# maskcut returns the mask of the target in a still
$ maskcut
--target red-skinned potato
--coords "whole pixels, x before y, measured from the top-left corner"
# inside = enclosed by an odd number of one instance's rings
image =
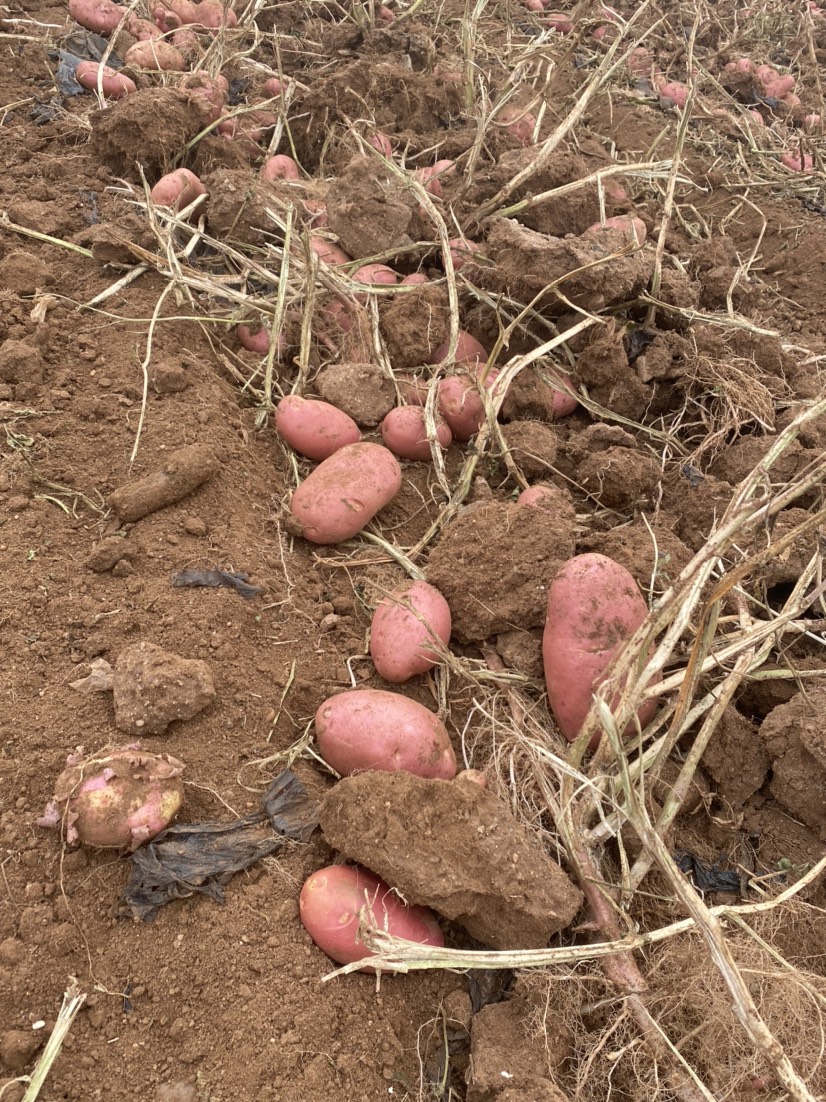
[[[575,25],[568,14],[560,12],[548,12],[547,25],[553,30],[562,35],[567,35],[573,32]]]
[[[172,33],[172,43],[186,58],[193,58],[197,57],[202,53],[200,41],[196,32],[191,27],[183,27]]]
[[[456,441],[466,442],[479,431],[485,419],[485,407],[481,396],[479,381],[468,374],[456,374],[442,379],[439,384],[438,403],[439,411],[449,427]],[[484,385],[489,389],[500,372],[494,369],[488,373]]]
[[[401,281],[401,285],[405,286],[420,285],[431,282],[424,273],[418,272],[405,276]]]
[[[385,134],[379,131],[377,131],[368,138],[368,144],[389,159],[392,157],[393,149],[390,138]]]
[[[449,642],[452,624],[450,609],[443,595],[434,587],[423,581],[415,581],[383,599],[376,608],[372,619],[370,637],[370,653],[377,671],[383,679],[392,683],[401,683],[430,669],[441,661],[438,647]]]
[[[647,236],[647,231],[644,221],[637,216],[619,215],[605,219],[604,223],[597,222],[590,226],[585,232],[589,234],[597,233],[606,230],[620,231],[627,235],[641,245],[645,243]]]
[[[198,196],[206,194],[206,190],[200,179],[188,169],[180,168],[163,176],[151,190],[151,197],[154,204],[161,206],[167,206],[177,210],[183,209],[195,200]]]
[[[474,242],[464,237],[458,237],[449,240],[449,249],[453,265],[455,271],[460,271],[475,259],[476,255],[481,253],[480,247]]]
[[[158,71],[183,71],[187,68],[183,55],[179,49],[162,39],[154,39],[135,43],[127,50],[124,59],[126,64],[137,68]]]
[[[195,9],[195,17],[192,21],[194,25],[203,27],[210,31],[215,32],[225,26],[231,28],[237,26],[237,15],[230,7],[226,7],[217,0],[201,0],[201,2],[194,5]]]
[[[272,181],[279,179],[288,180],[299,180],[301,176],[299,166],[293,158],[287,155],[280,154],[269,157],[266,161],[261,172],[262,179]]]
[[[571,414],[577,409],[579,402],[573,397],[561,390],[554,390],[552,398],[552,412],[554,420],[558,420]],[[575,386],[571,376],[566,373],[560,373],[562,378],[569,384],[571,390],[575,390]]]
[[[475,769],[464,769],[458,773],[454,779],[456,783],[465,783],[474,784],[479,787],[486,788],[488,787],[487,777],[483,771]]]
[[[270,337],[268,330],[263,326],[254,329],[250,326],[242,323],[237,328],[236,332],[240,343],[245,350],[264,356],[269,351]]]
[[[606,671],[617,653],[646,618],[647,606],[632,575],[620,564],[601,554],[584,554],[567,561],[558,571],[549,588],[547,616],[543,636],[543,662],[550,706],[562,734],[570,741],[575,741],[590,708],[593,693],[603,680]],[[656,711],[656,701],[650,701],[639,710],[638,719],[644,727]],[[601,738],[598,734],[591,741],[591,749],[595,748]],[[625,734],[632,732],[635,724],[629,723]]]
[[[347,334],[352,331],[353,323],[352,316],[349,307],[340,300],[336,299],[324,306],[321,312],[324,317],[333,325]]]
[[[728,63],[724,66],[726,71],[737,72],[742,72],[746,74],[753,74],[755,67],[754,63],[751,58],[744,57]]]
[[[802,159],[799,150],[798,151],[786,153],[781,158],[781,163],[786,167],[795,171],[802,172],[812,172],[814,165],[814,160],[811,154],[804,153]]]
[[[391,23],[395,20],[395,14],[389,7],[382,5],[379,10],[379,18],[382,22]]]
[[[399,275],[389,266],[377,263],[373,263],[362,266],[354,272],[352,277],[354,281],[367,284],[378,285],[396,285],[399,281]]]
[[[415,170],[413,174],[415,180],[423,186],[426,192],[436,198],[441,198],[443,193],[439,174],[434,167],[426,166]]]
[[[377,928],[407,940],[441,947],[444,943],[438,923],[432,913],[424,907],[407,905],[392,889],[372,873],[360,867],[339,865],[324,868],[312,874],[304,883],[299,900],[301,921],[313,941],[326,955],[339,964],[348,964],[373,956],[359,938],[360,915],[364,911],[369,921],[371,914]],[[374,968],[367,963],[360,971],[373,972]]]
[[[408,405],[420,407],[426,405],[430,382],[425,378],[408,373],[403,373],[396,376],[397,383],[403,401]]]
[[[275,97],[281,94],[282,90],[284,90],[284,85],[280,79],[276,77],[272,77],[265,81],[262,87],[262,93],[267,97]]]
[[[196,101],[204,106],[208,121],[213,122],[220,118],[225,106],[226,82],[224,78],[214,78],[202,71],[188,74],[181,80],[180,88]]]
[[[290,507],[294,525],[305,538],[316,544],[333,544],[352,538],[397,494],[401,486],[401,471],[398,461],[386,447],[372,443],[354,443],[338,450],[320,464],[294,492]]]
[[[100,69],[104,69],[101,81],[101,86],[104,97],[111,99],[119,99],[136,91],[136,86],[131,79],[108,66],[101,66],[98,62],[88,61],[81,61],[76,68],[75,74],[77,82],[83,87],[96,92],[98,85],[98,77]]]
[[[342,447],[359,442],[361,438],[361,433],[356,423],[350,416],[329,403],[319,400],[303,398],[297,395],[287,395],[279,402],[275,416],[275,428],[278,433],[294,450],[311,459],[321,461],[327,459]]]
[[[341,776],[369,770],[390,772],[405,771],[425,778],[451,780],[456,774],[456,761],[447,731],[437,715],[414,700],[400,694],[382,690],[358,689],[332,696],[322,703],[315,716],[315,729],[320,756]]]
[[[160,37],[161,31],[157,25],[149,21],[138,16],[134,12],[127,16],[124,25],[127,32],[139,41],[145,41]]]
[[[681,82],[675,81],[659,83],[657,87],[661,98],[668,101],[681,110],[685,107],[688,96],[688,89],[686,85]]]
[[[414,461],[431,461],[431,451],[425,423],[424,411],[420,405],[407,405],[390,410],[381,423],[381,435],[386,446],[396,455],[401,458]],[[436,431],[439,445],[443,450],[448,448],[452,441],[452,432],[447,424],[437,420]]]
[[[309,224],[317,228],[324,228],[329,222],[326,204],[325,202],[317,199],[304,199],[302,202],[308,217]]]
[[[124,9],[110,0],[69,0],[68,8],[70,16],[79,24],[86,29],[103,36],[107,37],[116,30],[124,16]]]
[[[488,351],[466,331],[459,329],[456,348],[452,362],[459,364],[467,364],[475,366],[484,365],[488,358]],[[447,359],[449,348],[449,341],[445,341],[436,348],[429,362],[433,364],[444,363]]]
[[[534,116],[515,106],[507,105],[499,112],[497,117],[499,122],[504,125],[507,130],[525,146],[532,144],[536,120]]]
[[[339,246],[317,235],[311,235],[310,240],[310,244],[311,248],[320,259],[331,266],[341,266],[352,262],[352,258]]]
[[[560,498],[559,491],[554,487],[543,484],[536,484],[521,491],[517,498],[516,505],[538,508],[554,514],[558,513],[558,506]]]

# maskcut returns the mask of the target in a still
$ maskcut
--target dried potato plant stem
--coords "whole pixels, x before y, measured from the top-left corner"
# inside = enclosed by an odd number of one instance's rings
[[[656,28],[657,23],[635,40],[632,47],[616,61],[613,61],[625,36],[651,5],[652,0],[644,0],[611,46],[569,113],[538,149],[535,159],[508,182],[489,200],[480,206],[472,220],[472,225],[478,226],[507,202],[515,192],[537,174],[542,171],[562,141],[583,117],[592,99],[604,84],[627,59],[632,49],[636,48]]]

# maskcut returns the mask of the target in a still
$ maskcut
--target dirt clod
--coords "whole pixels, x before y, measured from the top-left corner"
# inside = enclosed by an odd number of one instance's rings
[[[378,366],[370,363],[341,363],[328,366],[320,372],[316,380],[316,387],[321,397],[350,416],[360,425],[366,427],[375,427],[395,404],[395,392],[391,381]]]
[[[216,697],[211,671],[205,661],[182,658],[150,643],[138,643],[122,650],[115,664],[114,693],[115,723],[120,730],[136,735],[163,734],[172,722],[190,719],[209,705]]]
[[[9,1071],[21,1071],[28,1065],[41,1046],[44,1039],[42,1032],[38,1033],[31,1031],[27,1032],[20,1030],[9,1030],[0,1037],[0,1064]]]
[[[133,482],[120,487],[110,495],[109,503],[123,522],[134,522],[157,510],[181,500],[215,475],[220,468],[220,462],[210,449],[202,445],[189,445],[170,454],[162,469]]]
[[[170,168],[172,160],[181,150],[206,124],[206,115],[198,101],[172,89],[145,88],[116,102],[112,106],[98,112],[92,118],[92,146],[97,157],[115,173],[131,180],[139,180],[138,165],[142,166],[151,183]]]
[[[320,823],[327,842],[348,857],[368,867],[396,887],[409,902],[424,904],[462,925],[474,938],[495,949],[538,947],[545,945],[552,934],[571,923],[582,898],[563,871],[551,862],[535,838],[493,793],[476,785],[427,780],[405,773],[369,772],[343,779],[326,797],[321,807]]]

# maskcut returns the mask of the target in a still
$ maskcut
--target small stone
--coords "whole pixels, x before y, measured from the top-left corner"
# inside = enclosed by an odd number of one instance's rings
[[[87,557],[84,565],[93,572],[100,573],[109,571],[124,559],[130,556],[131,550],[123,537],[112,536],[98,543]]]
[[[162,734],[172,722],[191,718],[208,706],[215,697],[215,689],[207,662],[196,659],[185,659],[150,643],[139,643],[123,649],[116,662],[113,694],[116,726],[121,730],[133,734]]]
[[[198,516],[188,516],[184,518],[183,525],[184,531],[190,535],[200,537],[207,535],[207,528],[206,524],[202,518]]]

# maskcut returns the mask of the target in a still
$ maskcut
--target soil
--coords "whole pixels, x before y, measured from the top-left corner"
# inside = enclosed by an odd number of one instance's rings
[[[257,102],[264,79],[278,73],[291,90],[266,108],[288,124],[236,142],[209,133],[207,108],[171,74],[135,73],[138,92],[112,105],[58,89],[58,47],[89,38],[55,0],[8,0],[2,18],[5,65],[0,66],[0,592],[0,1078],[30,1075],[73,976],[87,997],[40,1094],[42,1100],[191,1102],[431,1099],[478,1102],[670,1097],[598,966],[528,973],[427,971],[339,977],[299,922],[299,888],[316,868],[355,855],[392,881],[393,854],[375,795],[354,798],[347,836],[290,843],[227,881],[222,905],[197,893],[167,904],[151,924],[122,917],[130,858],[118,850],[70,847],[37,823],[70,754],[141,740],[144,749],[185,762],[182,822],[229,821],[254,812],[326,698],[355,686],[386,689],[366,655],[371,609],[415,567],[448,598],[454,621],[449,672],[393,687],[441,714],[462,764],[487,771],[490,791],[396,778],[409,813],[393,838],[418,897],[439,909],[448,946],[569,945],[598,939],[545,804],[516,796],[536,775],[503,733],[510,685],[518,685],[555,761],[568,752],[545,705],[540,644],[549,584],[570,555],[598,550],[624,564],[652,600],[668,590],[787,425],[824,391],[826,243],[823,130],[819,67],[826,56],[826,16],[804,23],[791,5],[720,3],[694,43],[703,74],[686,137],[660,271],[655,261],[667,187],[664,170],[629,173],[537,200],[606,166],[674,157],[681,116],[643,80],[619,68],[535,174],[497,203],[507,217],[478,217],[537,153],[494,117],[483,133],[479,122],[519,64],[515,103],[533,113],[541,142],[565,119],[605,52],[584,21],[572,36],[537,37],[543,18],[515,3],[490,3],[477,29],[475,84],[463,80],[463,3],[425,3],[408,18],[366,23],[368,5],[283,3],[260,9],[227,37],[202,35],[196,52],[229,79],[232,111]],[[459,324],[505,364],[584,320],[594,323],[515,376],[489,447],[453,444],[442,465],[403,463],[403,486],[363,539],[321,548],[290,534],[289,494],[313,467],[276,438],[270,413],[282,393],[321,395],[351,413],[374,441],[382,415],[398,400],[396,372],[434,379],[433,354],[451,330],[441,239],[402,172],[458,158],[434,203],[449,237],[467,235],[482,251],[456,278]],[[716,867],[742,868],[745,846],[766,892],[826,855],[823,622],[814,604],[789,635],[767,637],[764,664],[724,709],[668,843]],[[742,1099],[767,1068],[718,1022],[731,1012],[729,996],[701,970],[705,956],[676,942],[639,956],[669,1034],[721,1098]],[[777,612],[823,548],[823,520],[770,556],[770,548],[824,505],[817,485],[741,537],[751,565],[738,580],[754,617]],[[793,964],[823,981],[826,893],[816,880],[789,922],[758,927]],[[821,1096],[826,1083],[807,1029],[809,1002],[788,1010],[775,960],[757,959],[752,974],[780,1009],[770,1024]],[[322,267],[300,238],[311,227],[353,255],[433,282],[356,299],[347,268]],[[480,837],[515,831],[493,855],[482,924],[467,923],[444,883],[424,898],[434,870],[485,873],[456,820]],[[182,229],[147,207],[145,187],[180,163],[201,175],[209,195]],[[693,4],[647,11],[652,56],[670,79],[684,79]],[[724,63],[746,53],[796,75],[800,108],[754,96],[753,82],[725,76]],[[769,494],[824,462],[826,416],[807,425],[762,482]],[[655,872],[631,907],[617,890],[617,912],[643,931],[685,917]],[[301,744],[295,768],[328,809],[345,795]],[[258,173],[267,152],[294,155],[307,179],[266,183]],[[531,929],[513,922],[518,855],[544,885],[524,902]],[[626,826],[604,848],[617,885],[640,846]],[[691,746],[684,738],[655,779],[649,807],[660,809]],[[274,333],[272,358],[243,349],[234,332],[241,321]],[[584,394],[573,415],[555,413],[553,378],[564,372]],[[74,689],[100,658],[116,670],[116,693]],[[558,509],[516,506],[523,481],[553,485]],[[629,211],[643,220],[649,241],[639,250],[626,230],[588,228]],[[231,573],[240,584],[171,584],[183,570]],[[812,174],[782,167],[784,149],[816,155]],[[394,172],[366,144],[378,130],[393,142]],[[691,620],[675,651],[684,660],[701,625]],[[745,614],[736,601],[724,607],[728,626]],[[2,1102],[20,1102],[24,1085],[12,1084]],[[711,691],[714,671],[703,671],[696,691]],[[485,681],[504,665],[511,681]]]

